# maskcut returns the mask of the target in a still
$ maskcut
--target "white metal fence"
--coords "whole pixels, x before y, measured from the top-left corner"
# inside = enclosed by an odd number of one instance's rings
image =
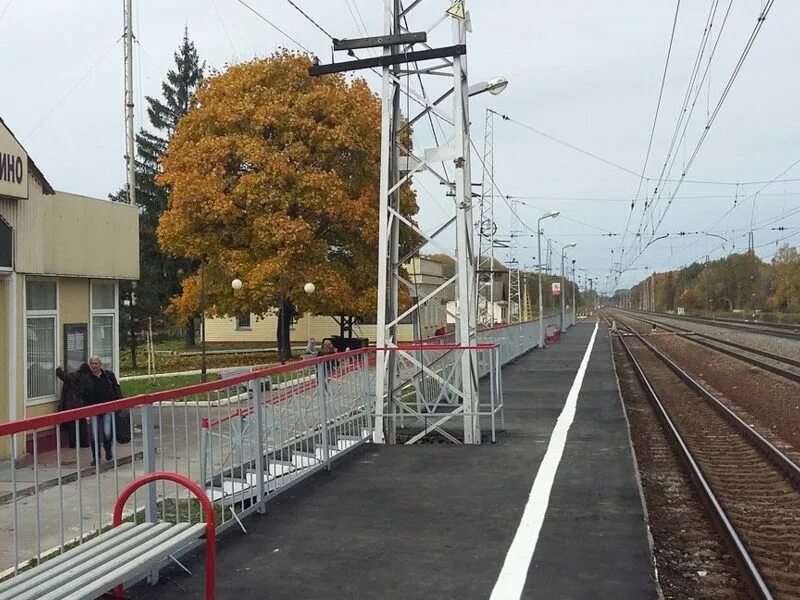
[[[370,411],[373,395],[369,370],[371,351],[358,350],[327,359],[313,359],[218,381],[0,425],[0,509],[0,518],[9,530],[0,543],[0,568],[7,576],[82,543],[110,525],[113,504],[123,487],[140,475],[157,471],[173,471],[198,482],[216,504],[218,531],[231,526],[243,527],[242,516],[263,509],[267,499],[322,468],[330,468],[331,462],[371,437]],[[185,489],[161,481],[141,489],[128,504],[131,519],[201,522],[200,506]],[[111,415],[111,439],[105,443],[101,432],[104,413]]]
[[[0,538],[0,577],[11,575],[80,544],[110,526],[112,506],[122,488],[140,475],[157,471],[173,471],[198,482],[216,504],[218,530],[234,527],[245,529],[244,515],[264,510],[266,501],[320,469],[329,469],[333,461],[372,438],[374,398],[374,349],[363,349],[240,375],[232,378],[9,423],[0,423],[0,520],[8,533]],[[432,432],[457,442],[452,423],[465,416],[459,397],[456,367],[461,352],[476,352],[479,376],[487,378],[475,417],[492,437],[503,417],[502,366],[538,344],[538,323],[533,322],[480,331],[478,347],[455,347],[446,335],[426,341],[414,349],[394,349],[402,353],[396,382],[402,403],[394,418],[399,427],[416,428],[407,441],[413,444]],[[187,491],[164,481],[144,487],[127,503],[131,519],[201,522],[201,506]],[[108,458],[102,434],[103,414],[112,415]],[[559,316],[547,318],[546,324],[558,324]]]

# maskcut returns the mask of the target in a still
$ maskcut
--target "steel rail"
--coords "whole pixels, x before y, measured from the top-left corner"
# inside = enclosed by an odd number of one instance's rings
[[[624,313],[629,316],[644,323],[659,326],[667,330],[671,330],[683,339],[689,340],[700,345],[730,356],[777,375],[800,383],[800,374],[775,365],[770,364],[754,358],[717,345],[718,344],[735,348],[792,366],[800,367],[800,361],[780,355],[726,340],[722,340],[709,335],[685,329],[658,321],[654,321],[640,316],[636,313]],[[712,343],[703,340],[710,340]]]
[[[673,319],[700,323],[738,331],[743,331],[787,339],[800,339],[800,326],[781,324],[774,324],[743,321],[728,319],[715,319],[682,315],[665,315],[662,313],[653,313],[659,316],[666,316]]]
[[[619,335],[618,338],[655,410],[664,427],[665,433],[673,444],[680,459],[684,464],[701,498],[744,573],[748,586],[756,597],[765,600],[772,600],[773,596],[759,569],[721,503],[717,498],[702,470],[670,416],[667,410],[623,336]],[[639,340],[648,345],[641,336],[637,336]]]

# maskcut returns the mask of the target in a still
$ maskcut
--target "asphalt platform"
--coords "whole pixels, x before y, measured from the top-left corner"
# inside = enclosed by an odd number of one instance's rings
[[[600,324],[577,402],[577,408],[555,476],[531,561],[518,572],[521,595],[499,596],[495,588],[521,520],[540,465],[596,324],[587,321],[577,324],[552,347],[528,353],[503,370],[506,427],[493,445],[473,446],[434,445],[400,446],[366,446],[338,462],[330,473],[322,472],[270,502],[267,515],[246,520],[247,534],[231,529],[218,540],[218,600],[373,599],[401,600],[430,599],[489,600],[495,589],[495,599],[658,599],[649,540],[638,480],[613,365],[608,329]],[[126,593],[134,599],[202,598],[203,549],[182,560],[194,573],[193,578],[175,568],[164,571],[157,587],[141,584]]]

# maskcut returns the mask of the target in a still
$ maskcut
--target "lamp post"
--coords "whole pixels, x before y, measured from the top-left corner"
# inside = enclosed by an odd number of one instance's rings
[[[204,270],[204,263],[201,262],[200,267],[200,301],[201,323],[201,383],[205,383],[207,380],[206,345],[206,334],[205,311],[205,293]]]
[[[572,291],[572,320],[573,326],[576,322],[576,289],[575,266],[576,260],[572,258],[572,285],[571,283]]]
[[[279,332],[278,341],[281,363],[284,364],[286,357],[286,348],[283,348],[280,337],[282,336],[283,328],[283,322],[285,310],[284,304],[285,300],[283,294],[280,295],[279,319],[278,328]],[[234,291],[239,290],[243,287],[243,283],[241,279],[235,277],[231,282],[231,286]],[[306,294],[310,295],[314,293],[316,289],[315,283],[307,282],[303,288]]]
[[[566,250],[570,248],[574,247],[578,244],[575,242],[568,244],[562,248],[561,259],[561,312],[560,327],[561,331],[564,331],[565,307],[564,292],[565,263],[566,254]]]
[[[543,263],[542,265],[541,236],[541,221],[548,218],[556,218],[560,213],[556,211],[550,211],[537,220],[537,242],[538,250],[537,254],[538,274],[538,302],[539,324],[539,347],[544,348],[544,343],[543,306],[542,275]]]

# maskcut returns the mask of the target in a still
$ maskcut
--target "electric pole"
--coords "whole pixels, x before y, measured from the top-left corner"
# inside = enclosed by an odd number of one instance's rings
[[[124,40],[125,88],[126,158],[127,174],[127,194],[129,203],[136,205],[135,157],[134,108],[133,57],[132,0],[124,0],[123,4],[124,16]]]

